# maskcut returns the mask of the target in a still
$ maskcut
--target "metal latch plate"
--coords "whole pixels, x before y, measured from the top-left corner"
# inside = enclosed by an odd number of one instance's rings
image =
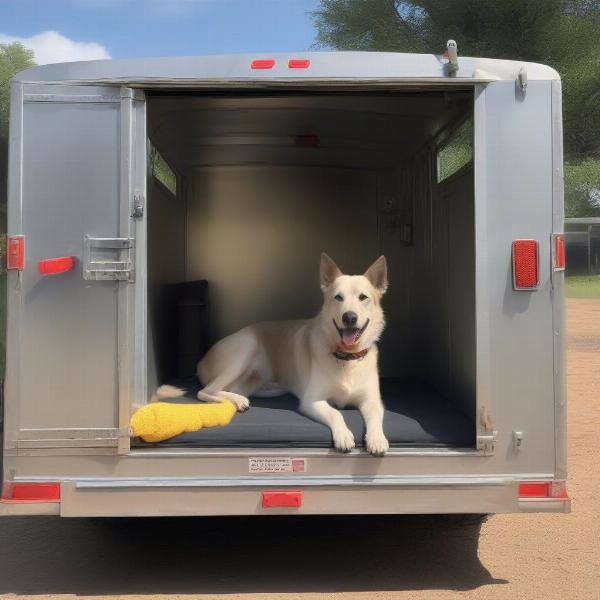
[[[84,255],[83,276],[84,280],[99,280],[134,281],[134,258],[133,254],[134,248],[134,238],[99,238],[86,235],[84,239]]]
[[[477,434],[477,449],[485,454],[493,454],[497,437],[497,432],[495,429],[494,431],[483,433],[485,434]]]

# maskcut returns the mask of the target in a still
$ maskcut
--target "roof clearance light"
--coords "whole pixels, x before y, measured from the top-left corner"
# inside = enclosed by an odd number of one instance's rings
[[[288,68],[296,69],[307,68],[310,66],[310,59],[290,59],[288,62]]]
[[[539,253],[538,242],[534,240],[523,239],[514,241],[512,247],[513,277],[513,286],[516,291],[532,291],[537,289],[539,282],[539,262],[538,257]]]
[[[251,62],[251,69],[270,69],[274,67],[275,63],[275,59],[256,59]]]

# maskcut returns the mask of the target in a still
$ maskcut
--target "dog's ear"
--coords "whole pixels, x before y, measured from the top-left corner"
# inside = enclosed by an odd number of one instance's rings
[[[387,268],[387,262],[385,256],[382,255],[368,268],[364,275],[377,290],[383,295],[386,291],[388,287]]]
[[[320,286],[322,291],[325,291],[335,279],[342,275],[342,273],[334,261],[327,254],[323,252],[320,259]]]

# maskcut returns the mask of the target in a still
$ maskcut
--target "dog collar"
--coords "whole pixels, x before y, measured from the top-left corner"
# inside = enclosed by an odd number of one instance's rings
[[[337,350],[332,353],[338,360],[350,361],[351,360],[359,360],[363,358],[368,354],[369,348],[366,348],[358,352],[346,352]]]

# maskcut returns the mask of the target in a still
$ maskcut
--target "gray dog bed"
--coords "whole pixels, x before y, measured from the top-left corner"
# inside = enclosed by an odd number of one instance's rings
[[[251,398],[251,407],[246,413],[238,413],[228,426],[208,428],[192,433],[185,433],[158,444],[149,444],[136,440],[137,446],[203,447],[330,447],[332,443],[330,429],[298,413],[298,400],[289,393],[275,398]],[[391,446],[408,446],[473,447],[475,440],[475,424],[471,418],[456,408],[449,400],[438,394],[425,384],[418,381],[399,379],[384,379],[381,383],[382,394],[385,406],[384,429]],[[344,409],[343,414],[345,422],[352,431],[358,446],[363,446],[364,424],[357,409]],[[171,382],[187,390],[186,398],[178,398],[175,402],[197,402],[194,397],[200,386],[193,379]]]

